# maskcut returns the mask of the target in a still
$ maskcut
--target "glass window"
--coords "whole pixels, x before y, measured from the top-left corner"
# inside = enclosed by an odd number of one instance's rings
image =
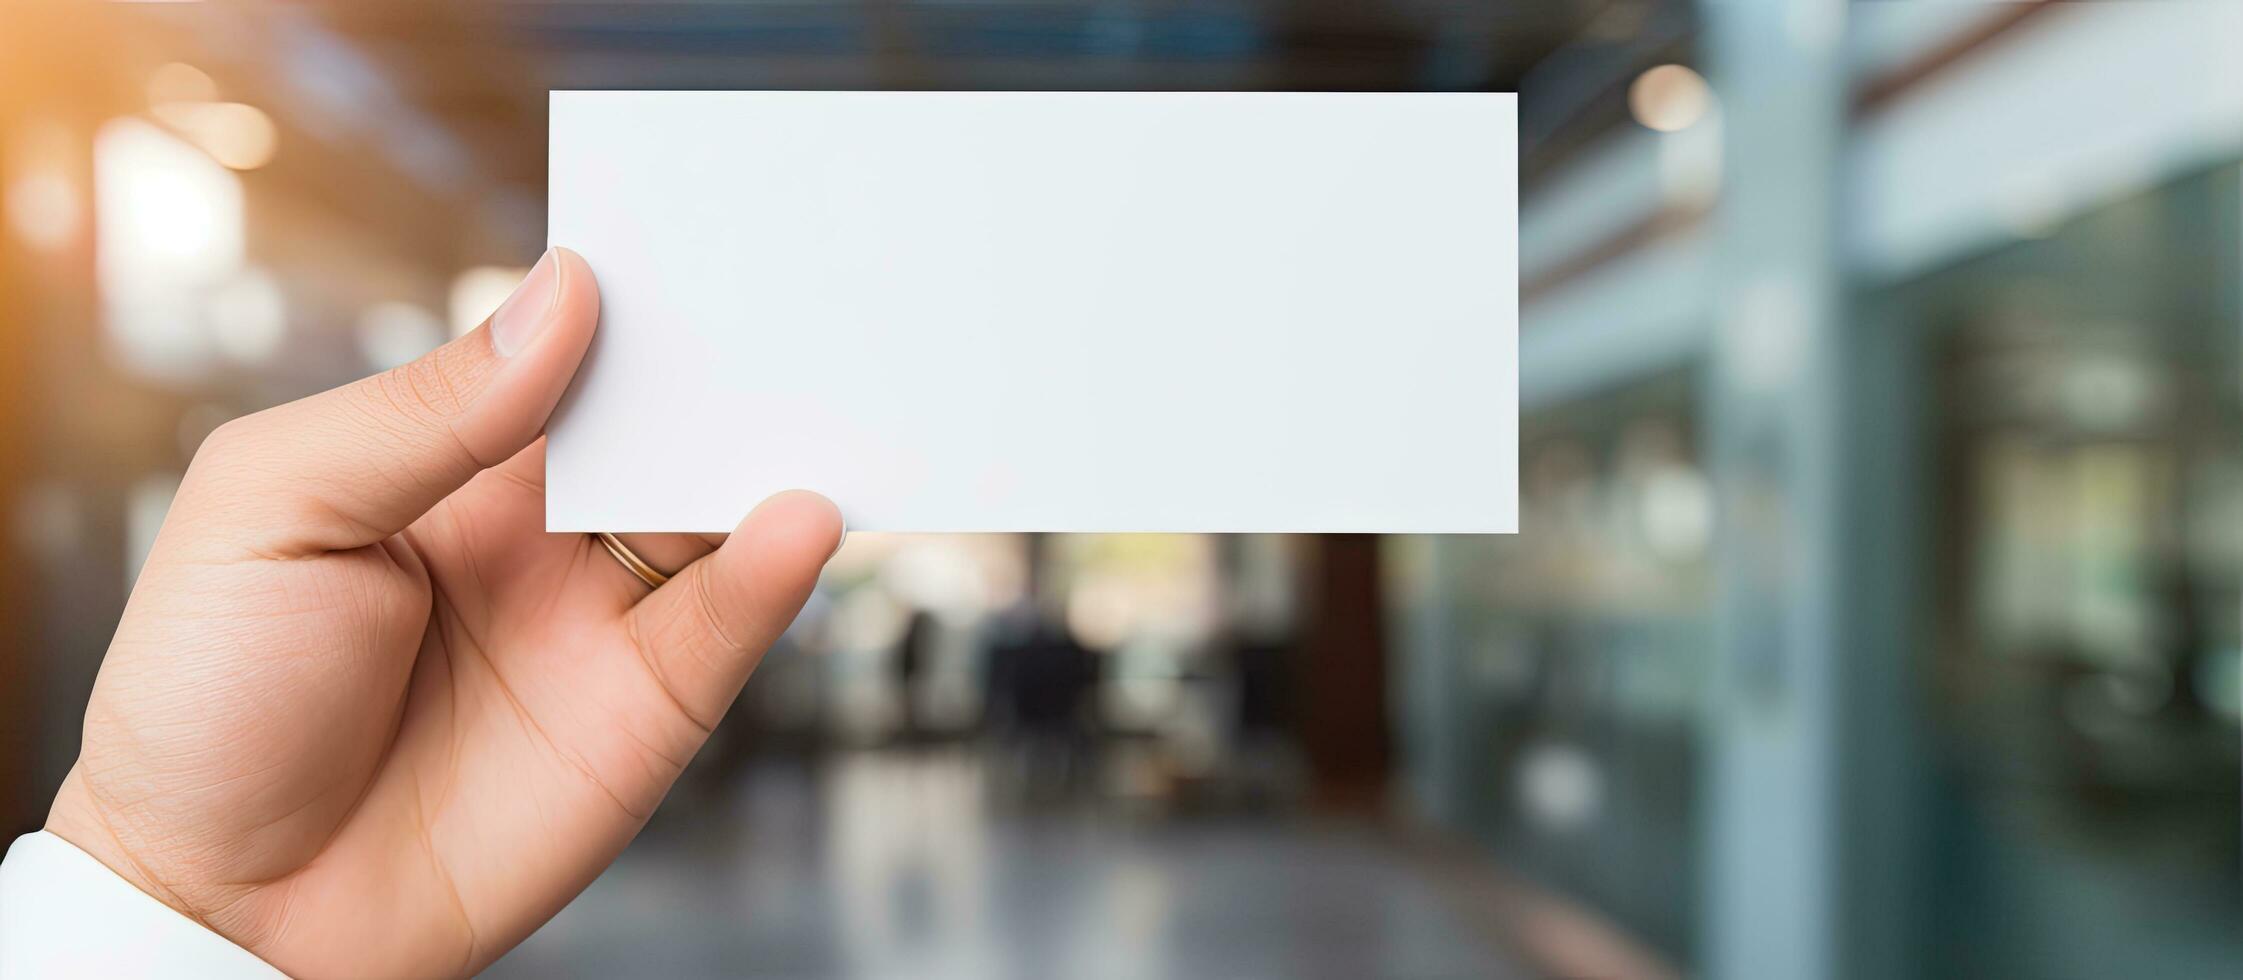
[[[1451,820],[1490,845],[1505,865],[1602,913],[1678,962],[1690,962],[1696,900],[1698,714],[1710,652],[1712,496],[1701,458],[1696,369],[1683,369],[1527,415],[1521,422],[1521,525],[1532,533],[1495,537],[1407,539],[1401,547],[1441,550],[1437,575],[1398,575],[1398,599],[1454,624],[1447,642],[1405,642],[1403,648],[1450,673],[1437,687],[1449,701],[1416,764],[1444,767],[1434,779],[1453,787]]]
[[[2237,619],[2243,604],[2243,398],[2239,398],[2238,179],[2229,167],[2106,206],[2051,231],[1897,288],[1902,320],[1925,330],[1925,389],[1935,400],[1924,437],[1931,459],[1926,683],[1937,720],[1929,855],[1936,975],[2138,976],[2213,975],[2243,956],[2243,884],[2238,878]]]

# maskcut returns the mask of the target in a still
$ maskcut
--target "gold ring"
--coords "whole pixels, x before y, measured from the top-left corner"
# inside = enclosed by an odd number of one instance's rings
[[[656,569],[633,552],[614,534],[606,532],[596,532],[594,536],[619,563],[650,588],[659,588],[671,577]]]

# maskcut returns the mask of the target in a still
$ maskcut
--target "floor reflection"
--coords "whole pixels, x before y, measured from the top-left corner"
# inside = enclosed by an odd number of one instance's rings
[[[750,767],[729,791],[674,799],[624,858],[548,926],[489,972],[494,977],[617,976],[720,976],[896,978],[1378,977],[1441,978],[1521,974],[1455,907],[1422,863],[1370,827],[1289,817],[1155,815],[1081,806],[1017,807],[977,753],[855,753],[819,765],[765,763]]]

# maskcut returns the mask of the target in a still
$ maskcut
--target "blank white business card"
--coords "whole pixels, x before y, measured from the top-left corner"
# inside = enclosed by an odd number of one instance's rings
[[[1516,528],[1516,122],[1511,94],[555,92],[551,98],[550,241],[583,253],[599,279],[603,318],[590,356],[549,429],[547,525],[565,531],[726,531],[766,495],[798,486],[832,497],[854,531],[1514,532]]]

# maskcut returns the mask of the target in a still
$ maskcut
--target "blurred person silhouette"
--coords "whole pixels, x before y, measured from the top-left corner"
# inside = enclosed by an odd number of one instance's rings
[[[786,492],[761,503],[730,535],[546,533],[543,426],[586,353],[598,320],[598,288],[583,258],[554,248],[484,325],[401,368],[225,424],[199,447],[137,580],[87,705],[81,748],[41,831],[17,839],[0,865],[0,976],[429,976],[474,974],[507,952],[580,893],[636,835],[810,592],[844,534],[835,505],[811,492]]]
[[[923,746],[932,735],[926,729],[922,706],[922,678],[933,657],[940,630],[939,621],[929,610],[917,609],[910,616],[906,629],[890,662],[895,697],[899,708],[899,726],[895,739],[906,747]]]
[[[989,651],[986,681],[993,725],[1009,757],[1009,776],[1027,803],[1051,803],[1066,800],[1088,787],[1094,768],[1095,731],[1091,708],[1099,677],[1100,654],[1083,644],[1061,625],[1038,615],[1032,598],[1000,617],[1001,628]]]
[[[1231,713],[1229,757],[1232,762],[1233,782],[1243,805],[1257,810],[1286,802],[1296,793],[1300,781],[1299,762],[1293,743],[1295,687],[1288,666],[1298,655],[1290,639],[1268,629],[1251,629],[1236,625],[1220,634],[1216,647],[1220,661],[1229,668]]]

